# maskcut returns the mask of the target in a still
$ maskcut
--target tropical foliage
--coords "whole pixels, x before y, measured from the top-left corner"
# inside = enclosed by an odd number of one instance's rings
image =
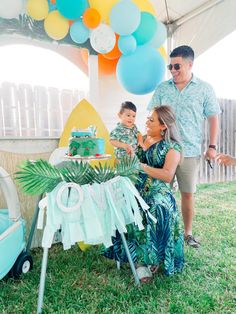
[[[19,18],[8,19],[0,18],[0,34],[11,35],[15,34],[23,36],[38,40],[40,41],[53,42],[53,39],[48,36],[44,29],[43,21],[37,21],[33,19],[29,16],[25,14],[21,14],[23,15],[19,15]],[[91,46],[89,39],[86,43],[82,44],[75,43],[71,38],[69,34],[67,36],[59,41],[59,43],[76,47],[81,48],[81,47],[85,48],[89,50],[90,54],[97,54]]]
[[[60,167],[52,165],[45,160],[40,159],[35,161],[27,160],[24,164],[20,166],[20,170],[15,175],[16,180],[19,182],[24,192],[31,195],[42,194],[46,192],[51,192],[61,181],[70,182],[74,182],[80,185],[105,182],[117,176],[124,176],[128,177],[133,181],[137,180],[138,170],[138,159],[127,157],[123,159],[113,168],[107,164],[103,165],[100,162],[98,166],[93,167],[88,163],[73,161],[65,162]]]

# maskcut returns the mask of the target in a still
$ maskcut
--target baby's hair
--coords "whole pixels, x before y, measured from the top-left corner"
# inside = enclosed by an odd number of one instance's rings
[[[134,111],[135,113],[137,110],[136,106],[131,102],[130,101],[126,101],[122,103],[121,106],[119,113],[122,114],[126,108],[127,109]]]

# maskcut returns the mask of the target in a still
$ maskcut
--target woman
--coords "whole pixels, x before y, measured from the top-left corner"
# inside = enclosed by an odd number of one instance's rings
[[[146,124],[146,134],[143,149],[140,148],[138,155],[140,162],[141,169],[139,182],[136,186],[143,198],[150,207],[149,212],[157,219],[156,223],[148,216],[144,218],[145,231],[140,231],[133,225],[128,226],[127,240],[132,257],[136,264],[138,276],[142,282],[149,282],[153,273],[160,269],[162,269],[166,275],[171,275],[182,270],[184,264],[183,239],[183,234],[179,226],[179,215],[175,200],[171,191],[170,184],[175,174],[176,168],[181,160],[181,145],[179,144],[178,133],[173,112],[169,106],[161,106],[153,109],[148,116]],[[114,258],[122,262],[128,262],[119,237],[115,237],[112,245],[114,246],[105,251],[105,257]]]

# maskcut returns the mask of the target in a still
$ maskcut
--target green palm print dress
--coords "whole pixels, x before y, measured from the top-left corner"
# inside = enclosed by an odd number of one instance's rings
[[[179,214],[178,209],[169,184],[163,181],[149,177],[146,173],[140,172],[139,176],[140,180],[136,186],[143,198],[150,207],[150,213],[158,220],[155,222],[148,216],[143,213],[143,221],[145,229],[141,231],[134,225],[127,226],[127,232],[126,237],[129,249],[134,262],[139,264],[150,265],[156,265],[161,266],[167,276],[182,271],[184,264],[184,244],[183,233],[180,227]],[[150,146],[148,150],[144,151],[140,148],[138,154],[140,161],[150,166],[157,168],[162,168],[164,164],[166,155],[170,149],[181,150],[180,144],[174,143],[168,143],[163,140]],[[113,240],[113,246],[103,251],[105,257],[117,260],[123,262],[128,262],[127,257],[118,231]]]

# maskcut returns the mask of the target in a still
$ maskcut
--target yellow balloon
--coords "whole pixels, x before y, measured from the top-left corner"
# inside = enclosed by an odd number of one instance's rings
[[[140,11],[144,11],[148,12],[153,15],[156,16],[156,13],[153,6],[149,0],[132,0],[132,2],[133,2],[139,7]]]
[[[27,14],[31,17],[36,20],[42,20],[46,18],[49,12],[48,0],[28,0],[26,8]]]
[[[56,10],[54,10],[49,13],[47,17],[44,21],[44,26],[45,30],[49,37],[54,38],[52,39],[58,40],[63,39],[67,34],[69,30],[69,21],[65,18]]]
[[[95,8],[100,14],[101,16],[101,21],[107,23],[109,23],[109,15],[111,10],[114,5],[120,1],[121,0],[89,0],[89,4],[91,8]]]
[[[119,2],[121,0],[89,0],[89,3],[90,7],[94,8],[100,13],[102,21],[109,24],[109,18],[110,12],[113,6]],[[139,7],[140,11],[145,11],[150,13],[154,15],[156,15],[155,11],[150,1],[146,0],[131,0]]]
[[[163,58],[166,63],[168,58],[167,53],[164,47],[162,45],[161,47],[157,49]]]

